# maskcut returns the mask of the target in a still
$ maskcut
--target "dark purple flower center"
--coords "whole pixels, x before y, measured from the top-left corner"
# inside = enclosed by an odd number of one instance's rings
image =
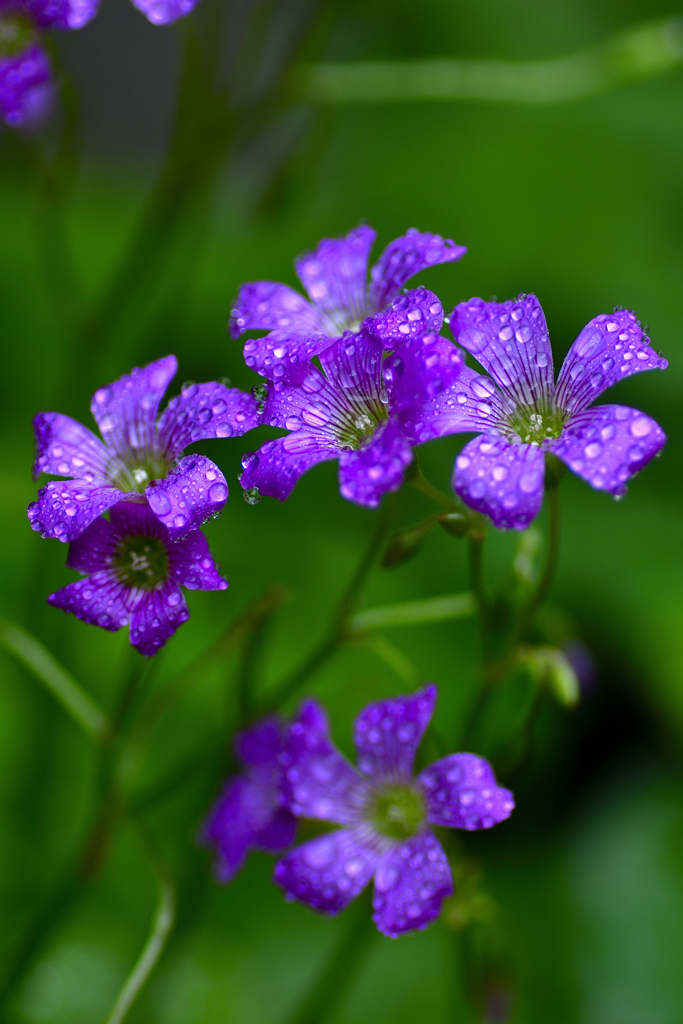
[[[366,811],[370,824],[381,834],[394,839],[405,839],[418,833],[423,827],[426,815],[425,799],[419,789],[409,784],[389,784],[374,791],[367,804]]]
[[[32,41],[34,36],[33,26],[28,19],[13,15],[0,17],[0,57],[12,56],[26,49]]]
[[[128,535],[119,542],[112,559],[112,567],[118,578],[125,587],[146,590],[155,590],[169,578],[169,563],[167,551],[163,542],[156,537],[141,535]]]

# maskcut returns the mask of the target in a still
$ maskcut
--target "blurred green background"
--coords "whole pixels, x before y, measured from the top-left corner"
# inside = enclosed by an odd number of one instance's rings
[[[74,577],[64,566],[66,548],[30,532],[24,509],[33,498],[31,417],[39,410],[59,410],[90,424],[90,391],[141,363],[175,352],[182,380],[227,376],[244,389],[256,382],[224,328],[231,302],[241,281],[266,278],[296,284],[291,260],[303,250],[366,219],[378,230],[380,248],[413,225],[470,246],[464,261],[420,275],[448,306],[474,295],[537,293],[546,312],[557,367],[587,320],[617,304],[635,309],[670,362],[667,372],[640,375],[615,387],[607,399],[637,406],[656,417],[670,437],[663,456],[634,481],[620,505],[568,475],[562,486],[563,545],[552,602],[566,608],[597,663],[597,681],[575,712],[544,706],[528,758],[504,779],[518,797],[512,820],[464,845],[488,901],[490,922],[460,932],[441,920],[426,932],[394,942],[378,938],[333,1018],[335,1024],[470,1022],[464,991],[484,963],[490,992],[485,1019],[495,1024],[679,1024],[683,1018],[683,529],[683,338],[683,71],[674,71],[591,98],[549,106],[464,102],[290,108],[268,135],[227,161],[207,201],[205,233],[186,225],[171,242],[164,269],[117,324],[74,359],[76,334],[51,294],[46,202],[35,153],[50,161],[57,129],[36,141],[0,134],[1,528],[1,614],[33,631],[108,710],[136,659],[123,632],[112,637],[45,606],[44,597]],[[191,765],[174,789],[146,808],[146,819],[181,884],[178,928],[130,1020],[160,1024],[275,1024],[288,1020],[347,925],[286,903],[269,881],[270,861],[256,854],[231,887],[217,888],[193,837],[216,786],[234,707],[234,658],[198,681],[157,733],[140,784],[151,792],[176,764]],[[189,661],[270,584],[284,584],[289,598],[267,634],[263,668],[266,684],[296,664],[322,634],[376,517],[339,498],[334,464],[321,465],[304,477],[287,503],[244,504],[236,477],[251,437],[203,444],[224,471],[233,493],[222,517],[206,530],[231,587],[226,594],[190,594],[191,618],[160,656],[154,687]],[[106,0],[96,23],[56,45],[83,98],[86,128],[84,160],[66,200],[66,233],[84,295],[95,296],[116,267],[164,158],[181,53],[175,32],[149,27],[124,0]],[[87,740],[29,674],[0,651],[0,956],[7,965],[78,854],[96,797],[95,755]],[[420,4],[368,0],[321,7],[304,51],[308,60],[453,56],[541,59],[585,48],[638,21],[680,13],[675,4],[640,0],[427,0]],[[144,941],[155,902],[154,880],[133,833],[121,826],[102,870],[66,909],[3,1011],[10,1024],[95,1024],[102,1020]],[[385,631],[417,673],[441,688],[436,723],[443,735],[456,737],[476,683],[477,643],[471,621]],[[408,683],[368,648],[350,647],[338,653],[307,687],[328,703],[338,744],[350,751],[351,718],[367,700],[402,691]],[[466,589],[464,545],[441,532],[431,534],[417,558],[394,570],[374,570],[364,594],[368,606]],[[420,453],[428,477],[445,489],[461,438],[447,438]],[[487,571],[492,582],[503,580],[517,538],[498,535],[487,546]],[[425,498],[403,495],[397,524],[408,524],[432,511]]]

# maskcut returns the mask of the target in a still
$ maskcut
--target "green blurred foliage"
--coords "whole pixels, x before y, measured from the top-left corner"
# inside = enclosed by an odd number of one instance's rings
[[[449,306],[471,296],[535,291],[544,305],[558,364],[585,322],[617,304],[636,309],[671,368],[624,381],[608,397],[654,414],[670,437],[664,456],[636,480],[619,506],[568,474],[561,488],[563,538],[553,602],[565,606],[598,665],[597,685],[572,712],[546,702],[533,722],[530,748],[505,777],[519,804],[510,823],[462,843],[481,877],[483,907],[495,906],[494,925],[476,921],[463,931],[449,922],[395,942],[377,939],[334,1024],[474,1021],[465,999],[482,973],[514,997],[511,1021],[528,1024],[679,1024],[683,1016],[680,958],[683,951],[683,581],[682,480],[683,74],[679,72],[580,102],[545,108],[468,104],[389,105],[317,111],[300,146],[265,194],[252,187],[258,171],[247,160],[225,171],[213,196],[206,237],[184,232],[158,286],[93,357],[107,380],[173,350],[180,360],[180,380],[228,377],[245,389],[257,381],[224,331],[231,301],[241,281],[262,278],[295,283],[292,256],[365,218],[378,229],[381,246],[413,224],[470,246],[465,260],[421,275]],[[198,683],[168,717],[154,740],[141,783],[151,794],[175,764],[184,765],[181,784],[147,810],[149,823],[181,883],[178,930],[130,1021],[158,1024],[275,1024],[288,1018],[345,930],[345,918],[330,922],[282,901],[259,854],[228,889],[215,887],[193,838],[218,781],[215,752],[225,747],[235,711],[233,658]],[[136,662],[124,636],[98,631],[44,606],[45,595],[73,578],[64,567],[65,548],[30,532],[24,509],[33,496],[31,419],[38,410],[57,409],[89,423],[90,376],[68,362],[74,339],[50,302],[39,241],[38,181],[27,143],[0,136],[0,328],[4,342],[0,395],[3,458],[0,472],[1,614],[30,628],[108,710],[115,706],[122,678]],[[190,660],[271,583],[284,584],[290,597],[273,621],[264,655],[264,686],[283,676],[321,636],[376,516],[339,498],[334,465],[324,463],[302,479],[288,503],[244,504],[236,478],[242,451],[261,442],[249,437],[201,445],[223,468],[233,493],[222,518],[206,530],[231,585],[227,594],[191,594],[192,617],[161,655],[155,687]],[[2,653],[0,688],[0,954],[7,959],[77,853],[95,800],[94,754],[76,728],[30,676]],[[325,11],[312,53],[337,59],[447,55],[525,58],[552,56],[591,44],[635,21],[678,12],[670,3],[504,0],[386,4],[370,0]],[[69,909],[7,1012],[11,1024],[94,1024],[103,1017],[145,938],[155,898],[153,877],[132,833],[120,828],[105,869]],[[68,232],[85,292],[93,296],[115,267],[151,182],[148,169],[89,158],[80,175],[69,208]],[[470,620],[384,631],[419,677],[439,683],[436,729],[451,749],[474,700],[479,642]],[[351,718],[367,700],[402,691],[406,681],[371,648],[352,644],[336,655],[308,687],[328,703],[338,744],[350,753]],[[411,561],[372,573],[364,598],[369,606],[463,590],[467,584],[463,543],[434,529]],[[420,453],[426,475],[445,490],[462,439],[446,438]],[[514,537],[491,535],[485,559],[490,580],[502,582],[514,552]],[[411,525],[434,512],[423,495],[403,495],[396,527]],[[487,1021],[504,1020],[490,1000]]]

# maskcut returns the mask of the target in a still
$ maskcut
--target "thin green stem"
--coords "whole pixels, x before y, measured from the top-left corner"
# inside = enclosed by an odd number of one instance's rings
[[[153,971],[163,951],[175,921],[176,901],[175,889],[164,866],[161,862],[140,825],[136,828],[143,841],[148,857],[157,877],[158,889],[157,905],[147,941],[120,991],[113,1007],[104,1024],[120,1024],[125,1018]]]
[[[515,635],[516,639],[521,638],[546,598],[551,588],[558,562],[560,538],[559,487],[555,485],[546,491],[548,503],[548,545],[545,566],[537,588],[527,606],[522,613]]]
[[[353,575],[337,606],[331,627],[324,639],[300,665],[277,685],[263,703],[269,706],[279,706],[295,693],[329,658],[347,637],[350,617],[355,609],[360,592],[371,570],[383,549],[400,491],[389,494],[386,498],[378,522],[364,551]]]
[[[345,933],[310,991],[302,1003],[288,1019],[287,1024],[321,1024],[333,1015],[348,992],[360,969],[378,933],[372,921],[368,897],[365,893],[347,912],[351,919]]]
[[[408,485],[421,492],[431,500],[437,504],[450,510],[459,510],[464,507],[461,503],[453,498],[448,496],[433,485],[425,478],[416,460],[413,471],[406,481]]]
[[[47,688],[91,739],[102,741],[108,734],[110,727],[105,714],[46,648],[22,627],[6,622],[0,622],[0,642]]]

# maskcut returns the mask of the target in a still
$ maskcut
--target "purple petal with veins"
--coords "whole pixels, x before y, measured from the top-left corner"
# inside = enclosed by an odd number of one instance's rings
[[[354,329],[367,316],[366,283],[369,254],[376,236],[375,230],[362,224],[342,238],[327,238],[322,240],[314,251],[306,254],[295,261],[295,268],[312,301],[318,309],[327,327],[326,333],[333,337],[341,335],[345,329]]]
[[[625,493],[627,480],[645,466],[664,447],[666,435],[655,421],[638,410],[618,405],[603,405],[581,411],[572,416],[565,427],[561,437],[549,446],[554,454],[565,462],[570,469],[597,489],[604,490],[618,496]]]
[[[398,490],[402,484],[405,470],[413,458],[412,448],[397,423],[390,420],[380,424],[369,443],[358,451],[342,451],[339,458],[340,492],[342,496],[359,504],[373,508],[378,506],[383,495],[388,492]]]
[[[304,903],[321,912],[331,915],[337,914],[359,895],[372,878],[379,858],[379,852],[365,842],[360,829],[344,829],[323,835],[294,849],[276,864],[273,878],[275,882],[283,888],[288,899]]]
[[[489,828],[509,817],[514,807],[514,799],[511,792],[497,784],[492,768],[485,759],[469,753],[460,753],[451,755],[433,763],[419,775],[417,780],[425,795],[430,824],[469,830]]]
[[[538,514],[542,503],[545,468],[545,454],[539,446],[528,444],[513,445],[499,436],[484,435],[469,442],[456,459],[453,481],[454,490],[469,506],[488,515],[498,528],[524,530]]]
[[[412,778],[415,756],[425,731],[432,717],[436,701],[437,691],[435,685],[428,685],[423,689],[411,694],[371,703],[357,717],[354,724],[354,742],[358,755],[358,766],[365,775],[375,778],[402,780]]]
[[[403,294],[395,295],[391,304],[385,311],[376,313],[363,322],[363,328],[380,338],[385,348],[394,348],[410,338],[418,336],[425,332],[431,332],[438,335],[443,323],[443,307],[437,296],[426,288],[422,287]]]
[[[200,526],[211,516],[222,509],[228,499],[228,486],[222,473],[210,459],[200,455],[185,456],[163,479],[153,480],[146,488],[145,495],[153,512],[169,531],[173,541],[181,538]]]
[[[373,919],[380,932],[392,938],[411,931],[423,929],[439,916],[443,899],[453,894],[453,883],[449,864],[441,845],[429,830],[425,830],[387,851],[379,862],[375,876],[373,900]]]
[[[456,245],[453,241],[432,233],[422,233],[414,229],[409,229],[405,236],[397,238],[388,245],[371,271],[371,282],[369,294],[370,306],[376,310],[381,310],[400,290],[411,277],[422,270],[434,265],[460,260],[467,250],[465,247]]]
[[[184,386],[180,395],[171,400],[159,419],[157,426],[158,444],[172,460],[191,443],[206,439],[239,436],[259,425],[261,421],[257,402],[252,395],[216,382]]]
[[[124,495],[118,489],[106,486],[94,486],[78,480],[52,481],[38,491],[38,500],[28,505],[28,516],[31,528],[46,538],[54,538],[66,543],[74,540],[99,516],[124,497],[137,497],[133,494]]]
[[[311,334],[322,333],[324,327],[318,309],[289,286],[268,281],[261,281],[243,285],[239,291],[233,307],[229,326],[232,337],[237,338],[246,331],[256,329],[271,331],[288,332],[295,334]]]

